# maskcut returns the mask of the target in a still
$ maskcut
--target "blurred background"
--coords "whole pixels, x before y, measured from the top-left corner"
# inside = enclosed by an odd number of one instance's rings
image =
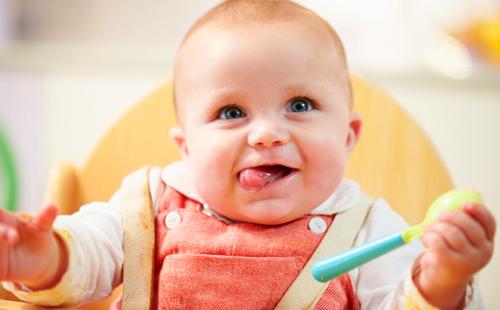
[[[54,163],[64,160],[81,163],[103,132],[135,102],[170,79],[175,50],[185,32],[199,16],[219,1],[172,0],[168,1],[92,0],[0,0],[0,128],[9,141],[18,172],[21,193],[16,209],[31,211],[38,209],[43,193],[48,170]],[[373,81],[391,93],[422,126],[436,146],[449,169],[456,186],[479,189],[500,221],[500,0],[350,0],[303,0],[299,2],[319,13],[336,28],[345,44],[351,70]],[[479,281],[488,309],[496,309],[500,303],[496,282],[500,274],[500,244],[497,237],[496,253],[491,263],[479,276]]]

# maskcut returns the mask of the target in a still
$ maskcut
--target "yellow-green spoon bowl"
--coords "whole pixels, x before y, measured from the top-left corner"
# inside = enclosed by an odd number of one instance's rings
[[[471,190],[452,190],[438,197],[430,206],[422,223],[408,228],[402,232],[402,236],[405,243],[407,243],[421,236],[426,226],[436,221],[441,212],[450,211],[460,211],[466,203],[483,203],[481,195],[475,191]]]

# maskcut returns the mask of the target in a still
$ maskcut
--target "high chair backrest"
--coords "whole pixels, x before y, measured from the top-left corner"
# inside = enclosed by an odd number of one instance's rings
[[[361,138],[357,147],[348,162],[347,177],[355,179],[366,193],[374,197],[384,197],[409,223],[414,224],[422,219],[430,202],[438,195],[452,188],[452,183],[444,165],[429,139],[414,120],[386,93],[362,79],[353,76],[354,110],[362,115],[363,127]],[[107,200],[118,187],[125,176],[131,172],[145,165],[165,165],[179,157],[176,147],[169,137],[169,128],[175,124],[175,114],[172,103],[172,85],[169,83],[138,103],[119,120],[103,137],[86,162],[80,168],[69,164],[62,164],[52,170],[46,200],[58,205],[62,213],[67,214],[75,212],[82,204],[97,200]],[[108,309],[109,301],[95,304],[86,309]]]

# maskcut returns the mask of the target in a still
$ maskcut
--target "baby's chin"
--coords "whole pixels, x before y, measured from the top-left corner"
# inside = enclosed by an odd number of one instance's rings
[[[272,226],[277,225],[285,224],[293,221],[303,216],[289,216],[291,217],[275,218],[254,218],[249,220],[248,222],[255,224]]]
[[[236,207],[236,210],[242,210],[239,212],[224,212],[225,210],[213,210],[216,212],[234,221],[241,222],[263,225],[278,225],[288,223],[300,218],[306,214],[302,213],[298,213],[297,210],[288,210],[280,208],[275,208],[271,205],[272,206],[242,206]]]

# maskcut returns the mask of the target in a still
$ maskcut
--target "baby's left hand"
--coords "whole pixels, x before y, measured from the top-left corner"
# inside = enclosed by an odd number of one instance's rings
[[[426,228],[422,240],[428,251],[421,256],[417,267],[421,270],[415,278],[415,282],[426,299],[431,303],[442,308],[448,308],[447,305],[454,309],[462,301],[466,285],[470,282],[474,274],[483,268],[491,259],[493,252],[493,242],[496,226],[494,217],[488,209],[479,204],[465,204],[462,212],[450,211],[440,214],[438,220]],[[452,306],[454,299],[459,302]]]

